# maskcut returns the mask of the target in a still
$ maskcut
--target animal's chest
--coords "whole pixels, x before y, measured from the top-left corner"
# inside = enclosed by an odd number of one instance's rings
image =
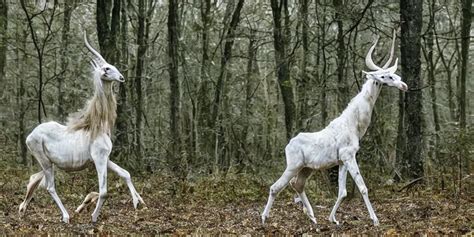
[[[364,135],[367,129],[370,124],[371,120],[371,108],[367,106],[368,107],[363,107],[358,109],[356,119],[356,124],[357,130],[361,137]]]

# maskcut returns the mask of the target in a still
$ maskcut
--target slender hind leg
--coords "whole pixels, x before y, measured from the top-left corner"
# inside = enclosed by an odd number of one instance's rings
[[[300,171],[296,177],[292,179],[290,183],[291,185],[295,190],[298,194],[299,198],[303,204],[303,205],[307,212],[306,212],[311,221],[315,224],[317,224],[317,222],[311,205],[305,193],[304,188],[307,178],[308,178],[312,175],[313,171],[311,168],[304,167],[301,171]]]
[[[80,207],[79,205],[75,211],[77,213],[79,213],[86,207],[90,204],[96,202],[99,197],[99,193],[95,192],[91,192],[86,196],[84,200],[81,204]]]
[[[125,180],[126,183],[129,189],[131,194],[134,207],[136,209],[139,203],[145,204],[143,200],[139,194],[136,190],[131,180],[131,178],[130,173],[113,162],[109,160],[107,164],[107,167],[118,175]]]
[[[283,190],[289,182],[291,178],[293,178],[297,173],[299,169],[291,168],[287,167],[287,168],[279,179],[271,186],[268,201],[264,210],[261,217],[262,219],[262,223],[264,224],[267,217],[269,217],[269,213],[273,203],[276,197],[281,190]]]
[[[347,196],[346,185],[347,170],[347,166],[343,164],[339,166],[338,181],[338,195],[337,200],[331,212],[329,217],[329,221],[336,223],[336,225],[339,225],[339,222],[335,219],[336,212],[343,199]]]
[[[34,174],[30,176],[29,182],[27,186],[27,190],[24,201],[20,204],[19,209],[19,216],[22,217],[26,212],[27,207],[32,198],[34,192],[40,184],[43,179],[44,175],[43,170],[39,172]]]
[[[60,209],[62,213],[63,218],[62,219],[63,222],[68,223],[69,221],[69,215],[66,210],[56,192],[54,182],[54,176],[53,165],[49,159],[44,152],[45,148],[43,142],[32,134],[27,137],[26,143],[31,152],[40,165],[42,167],[45,181],[45,185],[47,190],[50,194],[57,205]]]

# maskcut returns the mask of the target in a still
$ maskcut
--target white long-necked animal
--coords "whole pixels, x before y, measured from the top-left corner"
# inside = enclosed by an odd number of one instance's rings
[[[44,186],[50,194],[62,212],[62,221],[68,224],[70,217],[55,190],[54,177],[54,167],[69,171],[81,170],[93,163],[97,171],[99,184],[99,193],[93,192],[88,195],[81,206],[75,212],[81,211],[86,204],[98,199],[95,210],[92,214],[92,221],[96,222],[101,208],[107,196],[107,169],[111,170],[124,179],[130,191],[134,207],[137,208],[138,204],[144,202],[132,183],[130,173],[110,160],[109,155],[112,149],[111,133],[116,117],[116,100],[113,91],[113,82],[124,82],[124,78],[117,68],[107,63],[103,57],[88,44],[86,33],[84,34],[85,45],[96,58],[91,61],[93,68],[93,83],[95,87],[94,95],[88,102],[83,110],[70,116],[67,126],[54,122],[48,122],[38,125],[29,135],[26,140],[27,146],[43,170],[32,175],[28,184],[25,199],[20,205],[19,210],[20,216],[23,216],[35,190],[39,186]]]
[[[291,139],[285,150],[287,166],[283,174],[271,187],[268,201],[262,215],[262,224],[268,217],[273,203],[278,193],[290,183],[297,193],[312,222],[317,223],[312,208],[304,191],[306,179],[311,176],[314,170],[325,169],[339,165],[338,180],[338,197],[329,217],[329,221],[339,224],[335,217],[338,208],[343,198],[347,195],[346,188],[347,171],[352,176],[363,198],[374,225],[378,225],[379,221],[369,200],[367,188],[360,173],[356,158],[356,154],[359,149],[359,141],[365,133],[370,123],[372,111],[382,86],[387,85],[406,91],[408,87],[396,73],[398,58],[392,67],[388,68],[393,57],[395,38],[394,32],[390,57],[387,62],[382,68],[374,64],[371,55],[377,43],[377,39],[366,56],[366,66],[372,71],[364,72],[366,80],[361,90],[350,102],[345,110],[324,129],[315,133],[300,133],[295,137]]]

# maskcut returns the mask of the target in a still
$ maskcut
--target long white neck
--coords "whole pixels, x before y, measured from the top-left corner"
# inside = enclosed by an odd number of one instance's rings
[[[370,124],[372,112],[376,101],[379,95],[380,91],[382,87],[381,83],[371,79],[367,79],[367,81],[363,85],[361,91],[353,98],[337,120],[342,120],[346,125],[350,129],[355,131],[360,139],[365,133]]]

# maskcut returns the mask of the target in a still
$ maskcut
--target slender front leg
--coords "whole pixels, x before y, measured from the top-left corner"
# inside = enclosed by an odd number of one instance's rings
[[[376,226],[380,223],[373,209],[369,199],[368,196],[368,191],[363,179],[360,173],[359,169],[354,156],[354,158],[350,159],[345,162],[345,165],[347,165],[347,168],[356,184],[359,190],[363,197],[364,201],[366,205],[371,219],[373,220],[374,226]]]
[[[342,201],[347,195],[346,186],[347,170],[347,166],[343,164],[339,166],[338,181],[338,195],[337,200],[331,212],[329,217],[329,221],[330,221],[337,224],[335,225],[339,225],[339,223],[336,219],[335,217],[337,210],[339,207]]]
[[[136,190],[131,180],[131,178],[130,173],[113,162],[109,160],[107,164],[108,168],[124,179],[129,189],[131,194],[134,207],[136,209],[139,203],[140,202],[145,205],[144,201]]]
[[[92,222],[96,222],[100,212],[100,210],[104,202],[107,197],[107,170],[108,156],[111,150],[101,147],[95,147],[100,144],[93,144],[91,148],[91,154],[97,171],[99,188],[99,198],[95,209],[92,215]]]

